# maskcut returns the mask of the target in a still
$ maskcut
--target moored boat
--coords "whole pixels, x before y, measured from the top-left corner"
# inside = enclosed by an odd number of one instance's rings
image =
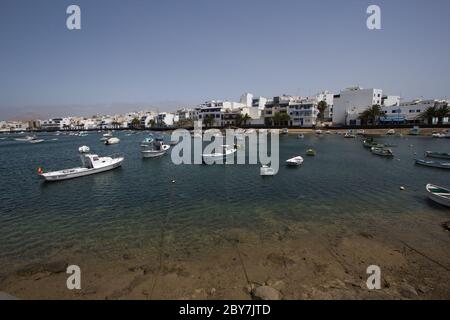
[[[286,164],[289,166],[298,166],[302,164],[304,160],[303,157],[299,156],[295,156],[297,157],[294,157],[290,159],[286,160]]]
[[[263,176],[271,176],[275,175],[275,170],[273,168],[266,165],[263,165],[260,169],[260,175]]]
[[[100,157],[96,154],[91,154],[83,152],[87,149],[81,150],[81,147],[79,150],[82,163],[82,167],[78,167],[74,168],[61,170],[57,171],[45,172],[40,168],[38,170],[38,174],[47,181],[57,181],[70,179],[89,175],[111,170],[120,166],[124,160],[124,156],[110,156]]]
[[[218,160],[223,160],[234,155],[235,154],[237,150],[237,146],[223,145],[220,147],[222,148],[221,152],[217,152],[206,154],[202,154],[202,158],[204,162],[208,164],[213,163]]]
[[[348,133],[345,133],[344,138],[356,138],[356,135],[350,132],[346,132]]]
[[[387,148],[384,148],[372,147],[371,150],[372,153],[376,155],[387,157],[393,157],[394,155],[391,149]]]
[[[425,166],[438,168],[445,169],[450,169],[450,162],[446,162],[430,161],[420,159],[416,159],[415,162],[416,164]]]
[[[428,157],[444,159],[450,159],[450,153],[440,152],[426,151],[425,154]]]
[[[440,204],[445,206],[450,207],[450,189],[431,184],[426,184],[426,189],[428,193],[428,197],[432,200]]]
[[[284,128],[280,131],[282,132],[280,133],[284,135],[289,133],[289,132],[288,128]]]
[[[118,144],[120,141],[120,139],[116,137],[112,137],[108,139],[103,143],[106,145]]]
[[[166,154],[167,150],[169,150],[170,146],[164,143],[164,141],[162,137],[157,137],[149,147],[141,151],[142,156],[145,158],[153,158],[162,156]]]
[[[45,142],[44,141],[46,140],[42,139],[33,139],[28,142],[34,144]]]
[[[306,155],[310,156],[314,156],[316,155],[316,151],[313,149],[309,149],[306,151]]]

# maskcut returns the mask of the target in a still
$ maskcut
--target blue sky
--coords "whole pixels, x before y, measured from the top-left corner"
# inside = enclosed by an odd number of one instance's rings
[[[37,1],[1,0],[0,5],[0,119],[73,115],[89,115],[94,113],[128,111],[157,106],[162,110],[173,110],[177,105],[196,104],[208,99],[238,99],[243,91],[270,97],[279,94],[309,95],[325,89],[336,91],[351,85],[380,88],[390,94],[400,94],[406,99],[419,97],[442,98],[449,96],[450,52],[450,0],[397,0],[393,1],[335,0],[283,0],[277,1],[255,0],[166,0],[162,1],[114,0],[41,0]],[[80,5],[82,13],[82,31],[69,31],[66,27],[66,7],[71,4]],[[382,14],[382,30],[373,31],[366,29],[366,10],[369,4],[379,4]]]

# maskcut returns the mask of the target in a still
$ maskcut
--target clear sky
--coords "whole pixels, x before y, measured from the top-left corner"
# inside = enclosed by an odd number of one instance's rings
[[[325,89],[336,92],[351,85],[380,88],[389,94],[398,94],[405,98],[442,98],[450,96],[450,0],[398,0],[392,1],[338,0],[166,0],[162,1],[114,0],[0,0],[0,119],[76,115],[137,110],[156,105],[161,110],[173,110],[176,106],[200,103],[208,99],[238,100],[243,91],[269,97],[280,94],[309,95]],[[382,15],[382,30],[371,31],[366,28],[366,10],[369,4],[379,4]],[[70,31],[66,28],[66,7],[74,3],[81,7],[82,30]]]

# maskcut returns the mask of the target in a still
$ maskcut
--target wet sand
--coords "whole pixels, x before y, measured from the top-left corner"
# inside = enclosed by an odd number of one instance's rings
[[[212,248],[207,254],[191,253],[182,258],[170,254],[168,239],[162,239],[157,256],[146,254],[146,248],[133,252],[125,252],[117,260],[80,253],[63,256],[29,265],[22,266],[0,278],[0,290],[22,299],[252,299],[255,288],[264,285],[275,289],[281,299],[450,299],[450,233],[438,224],[433,225],[418,237],[413,229],[409,235],[401,231],[401,226],[370,224],[365,228],[356,228],[350,225],[319,225],[312,223],[275,223],[274,232],[265,236],[239,228],[231,229],[213,239]],[[66,287],[67,276],[65,269],[68,263],[80,265],[82,272],[82,289],[70,291]],[[378,290],[368,290],[366,284],[367,277],[366,268],[373,264],[380,266],[382,288]],[[424,236],[431,240],[431,246],[420,238]]]

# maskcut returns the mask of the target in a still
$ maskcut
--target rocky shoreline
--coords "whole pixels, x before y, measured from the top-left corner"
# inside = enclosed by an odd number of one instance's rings
[[[446,253],[450,247],[450,234],[437,225],[442,237],[433,252],[424,253],[412,245],[398,241],[374,230],[362,230],[358,231],[336,226],[321,227],[312,225],[297,224],[284,227],[264,238],[256,233],[237,228],[228,231],[227,238],[215,252],[200,257],[194,254],[189,258],[179,258],[168,252],[162,252],[157,256],[136,255],[126,252],[116,261],[91,256],[63,257],[50,261],[25,265],[0,280],[0,290],[22,299],[228,299],[398,299],[449,299],[450,268],[450,257]],[[64,272],[70,261],[82,267],[82,289],[70,291],[65,287],[68,275]],[[378,290],[369,290],[366,285],[367,276],[366,269],[371,264],[379,265],[382,271],[382,288]]]

